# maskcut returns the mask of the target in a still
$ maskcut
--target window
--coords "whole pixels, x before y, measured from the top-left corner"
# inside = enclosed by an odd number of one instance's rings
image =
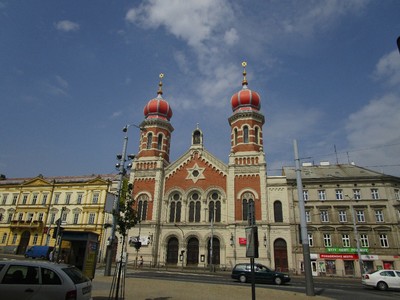
[[[36,194],[33,194],[32,201],[32,205],[36,205],[37,200],[38,198],[38,194],[34,193]]]
[[[54,224],[55,220],[55,213],[51,213],[50,216],[50,224]]]
[[[79,215],[81,214],[77,213],[74,213],[73,220],[73,224],[76,224],[74,225],[78,224],[79,219]]]
[[[378,189],[374,189],[376,188],[372,189],[371,190],[371,196],[373,200],[378,200],[379,198],[379,193]]]
[[[42,280],[42,284],[47,285],[61,285],[62,283],[62,282],[58,275],[53,271],[49,269],[41,267]],[[69,271],[67,276],[72,277],[69,275],[71,275]],[[67,271],[70,269],[66,269]]]
[[[94,192],[96,193],[93,193],[92,202],[92,204],[98,204],[99,197],[99,193],[98,192]]]
[[[324,246],[325,247],[331,247],[332,245],[331,239],[331,235],[329,234],[323,234]]]
[[[147,139],[147,149],[151,149],[152,144],[152,140],[153,136],[151,132],[149,134],[148,132]]]
[[[36,233],[33,238],[32,243],[33,245],[37,245],[38,239],[38,234]]]
[[[77,204],[82,204],[83,193],[78,193],[77,196]]]
[[[347,222],[347,215],[345,210],[339,210],[339,222]]]
[[[343,247],[350,247],[350,238],[348,234],[343,234],[342,237],[342,243]]]
[[[67,193],[66,196],[65,200],[65,204],[68,204],[66,205],[70,204],[71,198],[72,193],[71,195],[71,193]]]
[[[163,138],[162,134],[159,134],[158,137],[157,144],[157,148],[158,150],[162,150],[162,144]]]
[[[213,221],[216,222],[221,222],[221,197],[219,193],[217,192],[213,192],[208,196],[209,208],[208,206],[209,216],[209,222],[211,222],[212,216],[214,216]],[[212,215],[211,212],[214,212]]]
[[[384,222],[384,218],[382,210],[376,210],[375,213],[376,222]]]
[[[360,210],[357,210],[356,213],[357,218],[357,222],[363,223],[364,221],[365,223],[365,216],[364,211]]]
[[[16,233],[13,235],[12,244],[16,244],[17,240],[17,234]]]
[[[238,131],[236,127],[234,130],[234,145],[237,145],[238,141]]]
[[[244,126],[243,129],[243,141],[244,143],[248,143],[249,141],[249,130],[247,126]]]
[[[321,222],[329,222],[329,215],[327,210],[321,210],[320,214],[321,218]]]
[[[144,194],[143,194],[138,197],[138,215],[139,221],[147,220],[148,202],[148,196]]]
[[[310,247],[313,247],[314,246],[313,241],[313,235],[310,233],[308,233],[308,242]]]
[[[42,205],[46,205],[48,197],[48,194],[43,194],[42,203]]]
[[[324,201],[322,200],[326,200],[326,191],[324,190],[318,190],[318,196],[319,200]]]
[[[306,222],[308,223],[311,222],[311,215],[310,211],[305,211],[306,218]]]
[[[13,194],[12,206],[13,205],[15,205],[17,201],[18,197],[18,194]]]
[[[394,195],[396,200],[400,200],[400,190],[398,189],[394,189]]]
[[[95,218],[96,214],[94,213],[90,213],[89,215],[88,224],[94,224],[95,222]]]
[[[61,217],[61,221],[64,222],[66,222],[68,213],[64,211]]]
[[[255,143],[258,144],[259,142],[259,128],[257,127],[255,127]]]
[[[44,213],[42,213],[42,212],[38,214],[38,221],[41,222],[43,221]]]
[[[13,217],[13,213],[9,213],[8,216],[7,224],[8,223],[10,223],[11,222]]]
[[[26,205],[27,204],[28,196],[29,195],[25,194],[23,196],[22,205]]]
[[[361,234],[360,237],[360,241],[361,247],[369,247],[369,244],[368,235],[364,234]]]
[[[379,234],[379,238],[381,247],[384,248],[388,248],[389,246],[388,238],[386,234]]]
[[[39,283],[39,267],[30,266],[16,265],[10,265],[7,271],[4,276],[2,283],[21,285],[21,288],[23,288],[22,284],[23,285],[38,285]],[[37,289],[39,288],[34,288]]]
[[[189,222],[200,222],[201,203],[201,199],[200,195],[196,192],[195,192],[191,194],[189,198]]]
[[[32,222],[34,214],[32,213],[28,213],[27,218],[27,222]]]
[[[181,214],[182,202],[181,195],[178,193],[173,193],[171,197],[170,198],[170,209],[169,222],[173,223],[176,222],[181,222]]]
[[[60,193],[56,193],[55,196],[54,200],[54,204],[58,204],[59,203]]]
[[[336,200],[343,200],[344,198],[343,194],[343,190],[341,189],[336,189],[335,192],[336,196]]]
[[[275,222],[283,222],[283,218],[282,205],[281,201],[278,200],[274,202],[274,218]]]
[[[353,189],[353,196],[354,200],[360,200],[361,198],[361,193],[360,189]]]
[[[250,202],[254,202],[254,197],[252,193],[244,193],[242,197],[242,220],[248,220],[249,208],[249,204]]]
[[[7,203],[8,194],[3,194],[2,203],[2,205],[6,205]]]
[[[18,216],[18,221],[22,221],[23,219],[23,213],[19,213]]]
[[[303,199],[304,201],[308,201],[309,199],[309,195],[308,190],[303,190]]]
[[[3,234],[1,242],[3,244],[5,244],[7,239],[7,233],[3,233]]]

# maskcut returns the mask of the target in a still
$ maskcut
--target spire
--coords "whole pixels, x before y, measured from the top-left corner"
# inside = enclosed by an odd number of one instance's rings
[[[242,62],[243,70],[243,78],[242,85],[243,87],[247,86],[248,83],[246,77],[246,69],[245,69],[247,65],[247,62],[243,61],[245,62]]]
[[[163,94],[162,89],[162,79],[164,76],[163,72],[162,74],[161,72],[159,76],[160,79],[159,86],[157,94],[160,95],[162,95]]]

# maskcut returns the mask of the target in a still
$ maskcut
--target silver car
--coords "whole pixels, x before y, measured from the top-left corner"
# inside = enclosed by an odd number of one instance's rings
[[[8,261],[0,261],[0,291],[1,299],[14,300],[25,300],[23,299],[36,300],[91,300],[92,285],[91,280],[84,275],[80,270],[73,266],[42,261],[25,261],[12,260]]]

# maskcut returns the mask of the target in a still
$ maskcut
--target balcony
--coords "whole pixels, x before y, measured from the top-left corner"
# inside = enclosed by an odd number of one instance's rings
[[[22,220],[12,220],[10,226],[12,228],[36,228],[43,227],[43,221],[33,220],[26,220],[28,221]]]

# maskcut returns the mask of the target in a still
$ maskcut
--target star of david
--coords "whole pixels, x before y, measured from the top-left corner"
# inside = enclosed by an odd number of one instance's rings
[[[187,168],[188,174],[186,178],[186,179],[190,179],[195,183],[200,179],[205,179],[205,177],[203,174],[205,168],[201,168],[196,164],[191,168]]]

